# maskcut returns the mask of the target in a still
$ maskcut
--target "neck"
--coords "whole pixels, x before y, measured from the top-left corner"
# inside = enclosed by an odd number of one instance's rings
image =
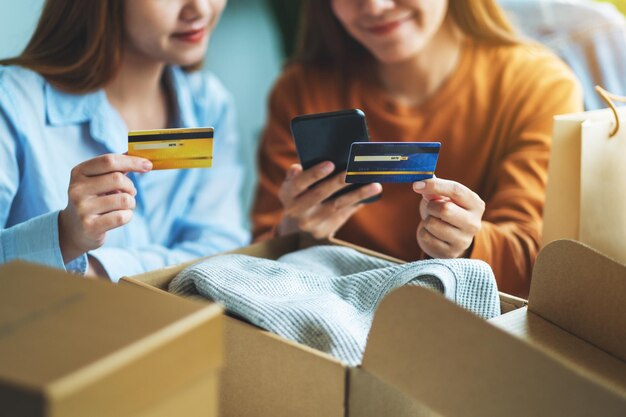
[[[106,85],[104,89],[111,104],[120,114],[126,123],[128,130],[156,129],[167,127],[168,117],[167,95],[162,82],[162,77],[165,65],[161,62],[148,62],[129,53],[124,53],[121,66],[115,78]]]
[[[418,105],[433,95],[455,71],[458,65],[461,53],[463,36],[460,31],[448,18],[426,47],[415,56],[405,61],[388,64],[384,63],[378,64],[377,73],[384,90],[397,102],[406,105]]]

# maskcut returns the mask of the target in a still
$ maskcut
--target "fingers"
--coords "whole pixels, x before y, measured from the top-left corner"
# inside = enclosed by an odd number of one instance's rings
[[[89,160],[78,165],[72,170],[68,192],[68,204],[59,216],[59,243],[64,261],[71,260],[83,253],[101,246],[108,231],[128,223],[132,218],[132,212],[136,205],[134,196],[138,193],[133,183],[126,175],[127,172],[148,172],[152,167],[152,163],[147,159],[125,155],[107,154]]]
[[[425,253],[436,258],[455,258],[465,256],[468,248],[470,247],[474,239],[474,235],[466,233],[434,217],[429,217],[424,221],[422,221],[418,227],[417,234],[418,243]]]
[[[134,197],[127,193],[118,193],[114,194],[106,195],[84,200],[81,205],[77,207],[79,214],[83,213],[100,215],[98,214],[104,214],[119,210],[132,210],[136,207],[136,202]]]
[[[356,211],[360,210],[364,205],[359,203],[363,200],[378,194],[382,191],[382,185],[375,183],[361,187],[334,200],[318,205],[310,210],[305,216],[301,216],[298,221],[298,229],[311,233],[315,238],[320,238],[332,236]]]
[[[286,180],[290,180],[304,171],[302,165],[298,164],[292,164],[288,169],[286,175]]]
[[[84,212],[80,214],[76,213],[71,209],[66,208],[59,214],[59,244],[64,262],[67,262],[90,250],[98,248],[104,244],[107,231],[124,225],[131,221],[132,217],[132,210],[128,209],[112,211],[101,215],[91,214]]]
[[[465,240],[459,229],[433,216],[430,216],[421,222],[421,225],[434,237],[450,246],[455,246]]]
[[[381,193],[382,187],[379,183],[365,185],[328,202],[329,197],[346,186],[345,173],[341,172],[329,177],[335,167],[331,162],[323,162],[304,172],[299,164],[292,165],[289,169],[279,192],[279,198],[283,206],[285,216],[279,228],[281,232],[294,229],[307,232],[318,238],[332,236],[362,205],[358,202]]]
[[[137,192],[133,182],[124,174],[120,172],[111,173],[94,177],[83,177],[82,181],[78,181],[71,184],[70,193],[77,193],[83,196],[91,195],[92,196],[105,194],[117,191],[130,194],[131,196],[135,196]]]
[[[428,214],[427,208],[428,200],[427,200],[424,198],[421,199],[419,208],[420,216],[420,217],[422,220],[426,218]]]
[[[372,183],[364,186],[360,187],[355,190],[345,194],[337,198],[332,202],[334,210],[340,210],[344,208],[353,206],[366,199],[377,195],[381,193],[383,189],[381,183]]]
[[[325,238],[333,236],[340,227],[357,211],[362,207],[362,204],[354,205],[346,207],[340,210],[334,210],[330,204],[323,206],[312,215],[308,217],[303,218],[298,221],[298,226],[299,230],[305,231],[311,234],[314,238],[319,239]]]
[[[99,216],[98,222],[102,227],[103,230],[110,230],[121,226],[126,224],[131,221],[133,214],[133,210],[118,210]]]
[[[83,218],[82,226],[84,233],[93,243],[94,247],[86,250],[97,248],[104,243],[105,233],[111,230],[124,225],[131,221],[133,217],[133,210],[116,210],[105,214],[89,216]]]
[[[344,173],[339,173],[298,195],[291,195],[291,204],[286,205],[286,213],[290,215],[298,213],[302,213],[310,210],[321,204],[329,197],[346,186],[344,179]]]
[[[416,233],[419,245],[430,256],[441,258],[452,258],[463,256],[471,245],[476,234],[480,231],[485,205],[481,198],[467,187],[454,181],[433,178],[429,180],[413,183],[413,189],[423,197],[419,207],[421,222]]]
[[[134,197],[126,193],[117,193],[80,200],[73,208],[73,226],[78,228],[78,233],[83,235],[83,238],[78,238],[79,241],[87,242],[85,250],[92,249],[99,246],[99,241],[104,239],[104,234],[110,230],[128,223],[132,217],[132,211],[136,205]]]
[[[415,182],[413,186],[414,191],[425,196],[426,199],[431,200],[437,199],[437,197],[444,197],[449,199],[465,209],[472,210],[477,210],[484,209],[484,203],[480,197],[467,187],[455,181],[447,180],[439,178],[431,178],[433,179]]]
[[[316,165],[307,170],[303,171],[301,166],[298,164],[292,165],[288,170],[287,176],[281,187],[279,195],[284,204],[289,202],[308,190],[310,186],[323,179],[332,173],[335,167],[332,162],[327,161]]]
[[[429,231],[424,224],[419,224],[417,231],[417,239],[420,246],[428,255],[434,258],[449,258],[454,257],[450,255],[453,251],[450,243],[440,239]]]
[[[105,154],[82,163],[76,166],[72,171],[72,176],[79,175],[90,177],[116,172],[149,172],[152,168],[152,163],[147,159],[138,157],[118,154]]]
[[[480,218],[474,215],[470,212],[462,208],[450,201],[429,201],[423,200],[422,204],[420,204],[420,212],[422,219],[428,219],[430,216],[438,219],[445,223],[450,225],[458,229],[462,229],[467,233],[474,235],[479,231],[481,225]]]

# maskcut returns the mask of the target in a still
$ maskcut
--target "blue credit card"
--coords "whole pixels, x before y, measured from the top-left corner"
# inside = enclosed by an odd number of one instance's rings
[[[346,176],[346,183],[370,183],[375,182],[386,183],[413,182],[431,178],[434,174],[441,144],[437,142],[354,142],[351,147]]]

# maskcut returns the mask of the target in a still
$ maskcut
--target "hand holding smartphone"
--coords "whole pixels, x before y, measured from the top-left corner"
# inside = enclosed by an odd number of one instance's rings
[[[291,122],[291,130],[295,143],[298,156],[304,171],[323,161],[331,161],[335,166],[335,171],[329,177],[339,172],[346,170],[351,146],[353,142],[369,142],[369,137],[364,113],[358,109],[351,109],[338,111],[297,116]],[[366,184],[351,184],[330,196],[328,200],[334,199],[365,185]],[[364,204],[376,201],[380,198],[380,194],[362,201]]]

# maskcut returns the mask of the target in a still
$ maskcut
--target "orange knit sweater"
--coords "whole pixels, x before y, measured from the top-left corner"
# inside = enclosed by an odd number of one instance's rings
[[[270,99],[269,120],[264,132],[260,152],[261,178],[253,213],[254,233],[259,240],[270,236],[283,215],[277,193],[289,165],[298,161],[290,130],[290,120],[296,115],[359,107],[365,112],[371,141],[440,141],[442,145],[436,173],[438,177],[462,183],[477,193],[487,203],[481,230],[475,238],[470,258],[485,260],[493,268],[500,291],[524,297],[528,294],[532,268],[539,246],[553,115],[581,111],[582,101],[580,89],[572,73],[560,60],[543,48],[535,45],[493,46],[468,41],[464,46],[458,67],[437,93],[417,107],[402,106],[392,100],[377,85],[358,75],[346,80],[335,74],[319,72],[296,65],[290,66],[275,85]],[[360,209],[337,233],[337,237],[405,260],[423,259],[425,255],[416,242],[416,230],[420,220],[419,209],[420,197],[412,191],[411,184],[383,184],[383,199]]]

